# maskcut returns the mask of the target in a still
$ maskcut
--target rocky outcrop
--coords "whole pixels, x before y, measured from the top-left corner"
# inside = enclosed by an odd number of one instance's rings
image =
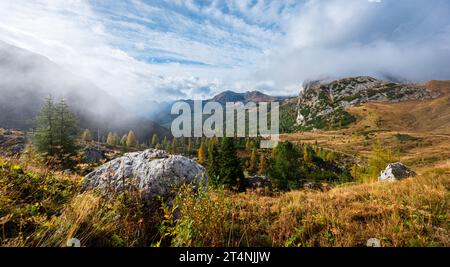
[[[370,77],[355,77],[327,82],[315,81],[304,84],[304,89],[298,97],[298,106],[297,125],[306,130],[314,128],[321,129],[345,127],[356,119],[344,110],[348,108],[369,102],[397,102],[411,100],[421,100],[435,98],[439,96],[439,92],[427,90],[424,86],[418,85],[397,83],[380,80]]]
[[[141,152],[128,153],[101,166],[91,173],[86,176],[83,185],[83,190],[93,189],[98,190],[108,196],[114,196],[128,190],[139,190],[143,199],[146,204],[155,204],[155,198],[159,196],[166,200],[170,200],[174,196],[175,190],[181,185],[185,183],[191,184],[195,186],[205,186],[207,183],[207,177],[205,173],[205,169],[194,161],[183,156],[171,155],[162,150],[151,149]]]
[[[389,182],[401,180],[406,178],[415,176],[417,174],[416,173],[406,167],[406,166],[399,162],[395,163],[393,163],[388,165],[384,171],[383,170],[378,178],[379,182]]]

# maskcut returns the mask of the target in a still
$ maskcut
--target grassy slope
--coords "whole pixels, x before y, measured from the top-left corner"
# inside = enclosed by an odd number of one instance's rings
[[[361,246],[372,236],[382,240],[383,246],[449,246],[450,161],[415,177],[396,183],[377,183],[347,186],[333,189],[327,192],[297,191],[281,194],[267,195],[251,192],[238,194],[213,190],[207,192],[199,200],[190,194],[180,199],[180,220],[175,224],[173,214],[167,217],[165,234],[170,233],[171,238],[165,239],[162,245],[213,246]],[[80,177],[68,177],[61,174],[43,171],[34,167],[24,171],[15,164],[2,160],[0,191],[0,225],[3,229],[0,242],[4,246],[62,246],[70,237],[78,237],[85,246],[146,246],[158,243],[157,227],[162,217],[157,214],[146,215],[139,202],[132,194],[109,200],[90,192],[79,194]]]
[[[372,145],[379,141],[385,146],[399,152],[402,161],[418,170],[442,163],[450,158],[450,81],[432,81],[425,84],[428,89],[441,92],[441,97],[432,100],[420,101],[409,101],[398,103],[370,103],[347,110],[358,118],[357,122],[346,129],[335,131],[303,132],[281,136],[282,139],[299,142],[308,143],[317,142],[321,146],[354,155],[365,157],[369,155]],[[403,136],[410,138],[401,138]]]
[[[366,184],[336,188],[327,192],[295,191],[275,196],[265,196],[258,194],[247,193],[227,195],[214,192],[208,194],[198,202],[191,197],[184,198],[179,203],[181,207],[181,219],[175,228],[169,231],[174,234],[171,245],[206,246],[364,246],[368,238],[379,238],[384,246],[450,246],[449,231],[450,163],[441,168],[430,171],[420,176],[395,183],[380,183]]]

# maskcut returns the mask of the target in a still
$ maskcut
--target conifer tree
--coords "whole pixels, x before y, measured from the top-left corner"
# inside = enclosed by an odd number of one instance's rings
[[[198,150],[198,160],[197,160],[200,165],[204,165],[205,163],[206,156],[205,153],[206,155],[205,146],[203,142],[200,145],[199,149]]]
[[[222,140],[219,159],[219,182],[228,186],[236,190],[244,190],[244,176],[240,160],[237,155],[235,144],[233,138],[224,137]]]
[[[270,175],[273,179],[276,185],[280,189],[285,189],[294,188],[298,185],[299,171],[299,160],[300,156],[295,146],[290,142],[286,141],[278,144],[276,148],[276,152],[274,155],[274,164],[270,171]]]
[[[120,141],[120,145],[124,147],[128,146],[127,145],[127,134],[123,135]]]
[[[130,130],[127,136],[126,142],[126,146],[129,147],[136,147],[137,143],[137,142],[134,132],[131,130]]]
[[[188,138],[188,142],[186,150],[186,154],[188,155],[191,155],[193,151],[193,144],[191,138]]]
[[[218,182],[219,172],[219,155],[218,146],[211,142],[208,151],[208,156],[207,173],[210,180],[214,185],[218,185],[219,181]]]
[[[252,150],[250,159],[249,168],[248,170],[250,174],[254,174],[256,173],[258,169],[258,165],[257,152],[256,148],[253,148]]]
[[[75,115],[71,111],[69,107],[62,98],[56,106],[56,118],[57,116],[56,124],[57,138],[57,145],[60,159],[69,155],[75,154],[76,150],[76,142],[78,131],[77,123],[77,119]]]
[[[39,114],[36,119],[37,123],[37,127],[36,131],[34,135],[34,143],[38,151],[52,156],[54,154],[55,146],[55,122],[56,118],[55,111],[55,105],[53,99],[50,97],[46,98],[44,103]]]
[[[246,141],[245,146],[246,150],[250,151],[252,149],[251,144],[251,142],[249,138],[247,138]]]
[[[151,142],[152,147],[155,148],[156,148],[156,146],[159,142],[159,138],[157,134],[155,134],[157,133],[153,134]]]
[[[89,129],[85,129],[83,132],[81,137],[84,142],[91,142],[92,140],[92,135]]]
[[[311,150],[309,146],[305,145],[303,151],[303,160],[306,162],[311,162],[312,160],[312,154]]]
[[[75,154],[76,150],[76,142],[78,131],[77,124],[77,120],[75,116],[71,111],[65,101],[63,100],[56,104],[54,103],[52,98],[50,97],[45,99],[45,101],[40,113],[37,118],[37,130],[33,137],[35,145],[38,151],[46,154],[50,156],[56,156],[61,160],[67,156]]]
[[[261,153],[259,161],[259,165],[258,174],[262,176],[268,175],[267,174],[267,161],[265,156],[264,153]]]
[[[176,138],[173,138],[172,141],[171,146],[171,150],[170,150],[172,154],[176,154],[177,152],[177,142]]]
[[[165,136],[162,143],[162,146],[164,150],[169,150],[169,142],[167,136]]]
[[[117,145],[117,141],[118,137],[116,133],[109,132],[107,138],[106,143],[111,146],[115,146]]]

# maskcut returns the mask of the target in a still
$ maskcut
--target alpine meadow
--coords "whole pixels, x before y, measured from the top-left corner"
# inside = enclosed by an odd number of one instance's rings
[[[450,247],[450,0],[329,0],[213,0],[203,1],[147,0],[99,1],[1,0],[0,5],[0,247],[145,247],[162,251],[167,247],[187,248],[172,256],[179,262],[216,263],[220,255],[188,248],[236,248],[268,248],[227,254],[223,261],[263,263],[277,258],[269,249],[285,247],[378,247]]]

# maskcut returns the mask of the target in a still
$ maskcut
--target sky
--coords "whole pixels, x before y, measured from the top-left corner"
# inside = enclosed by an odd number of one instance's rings
[[[244,91],[257,90],[273,95],[298,95],[304,81],[325,78],[335,78],[360,75],[369,75],[384,78],[389,77],[410,81],[420,81],[432,79],[450,79],[450,0],[322,0],[169,0],[165,1],[147,0],[0,0],[0,40],[45,56],[64,68],[89,80],[108,92],[126,106],[135,107],[151,101],[163,101],[192,98],[206,98],[225,90]]]

